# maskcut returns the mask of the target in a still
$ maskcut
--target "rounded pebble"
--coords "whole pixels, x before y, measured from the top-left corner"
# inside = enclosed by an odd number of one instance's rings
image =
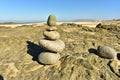
[[[46,30],[51,31],[56,31],[57,29],[57,27],[50,27]]]
[[[44,31],[43,36],[44,34],[45,38],[52,40],[56,40],[60,38],[60,34],[56,31]]]
[[[112,59],[116,59],[117,53],[113,48],[106,46],[98,46],[97,51],[99,56],[105,58]]]
[[[50,40],[43,39],[39,41],[39,45],[49,51],[54,52],[62,52],[65,47],[65,45],[63,41],[61,40],[50,41]]]
[[[43,64],[53,64],[57,62],[57,60],[58,62],[60,58],[60,54],[58,53],[45,52],[41,52],[43,53],[40,53],[38,57],[38,61]]]

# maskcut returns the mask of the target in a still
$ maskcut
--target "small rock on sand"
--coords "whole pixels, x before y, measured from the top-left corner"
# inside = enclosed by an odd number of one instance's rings
[[[113,48],[106,46],[98,46],[97,51],[98,55],[101,57],[111,59],[116,59],[117,55],[117,53]]]

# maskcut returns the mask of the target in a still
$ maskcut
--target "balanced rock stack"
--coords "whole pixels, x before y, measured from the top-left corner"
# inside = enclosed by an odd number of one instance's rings
[[[45,38],[40,40],[39,43],[39,45],[45,49],[45,52],[40,53],[38,57],[39,62],[45,64],[53,64],[57,62],[60,58],[60,54],[58,53],[61,53],[65,47],[65,45],[63,41],[61,40],[60,39],[60,35],[57,31],[57,28],[55,27],[51,27],[56,24],[55,23],[54,21],[56,21],[56,19],[52,21],[50,21],[51,22],[53,23],[48,23],[48,24],[50,26],[47,30],[43,32],[43,34]],[[49,22],[49,20],[51,20],[51,18],[55,18],[55,16],[51,16],[51,14],[48,19],[48,21]]]

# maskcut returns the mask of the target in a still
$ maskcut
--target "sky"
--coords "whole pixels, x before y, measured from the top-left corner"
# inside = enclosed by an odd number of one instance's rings
[[[0,0],[0,21],[33,21],[47,21],[48,16],[51,14],[52,14],[56,15],[57,19],[57,21],[66,21],[80,19],[94,19],[101,20],[116,19],[120,19],[120,0]]]

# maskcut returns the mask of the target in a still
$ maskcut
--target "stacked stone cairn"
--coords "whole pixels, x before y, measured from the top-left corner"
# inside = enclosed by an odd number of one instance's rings
[[[46,31],[43,32],[43,34],[45,38],[40,40],[39,43],[40,46],[45,49],[45,51],[40,53],[38,57],[38,61],[43,64],[53,64],[57,62],[58,60],[59,62],[60,56],[59,52],[60,53],[61,53],[65,47],[65,45],[63,41],[61,40],[60,39],[60,35],[57,31],[57,27],[53,27],[56,25],[56,17],[54,15],[50,15],[48,18],[48,22],[47,23],[49,27]]]

